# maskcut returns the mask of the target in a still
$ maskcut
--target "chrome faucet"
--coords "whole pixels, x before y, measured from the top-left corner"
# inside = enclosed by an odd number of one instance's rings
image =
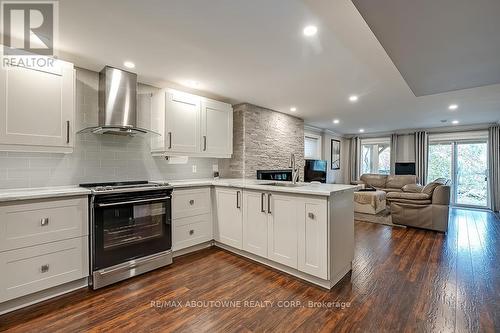
[[[296,166],[295,156],[292,152],[290,159],[290,166],[289,166],[292,170],[292,183],[294,184],[298,181],[299,175],[299,171],[297,167]]]

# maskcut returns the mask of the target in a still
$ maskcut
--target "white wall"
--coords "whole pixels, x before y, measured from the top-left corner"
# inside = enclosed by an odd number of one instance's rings
[[[327,173],[327,183],[346,184],[348,183],[347,178],[348,173],[349,155],[349,141],[343,137],[329,133],[323,133],[323,159],[327,160],[328,164]],[[340,170],[331,170],[331,141],[332,139],[341,141],[341,148],[340,157],[341,163]]]

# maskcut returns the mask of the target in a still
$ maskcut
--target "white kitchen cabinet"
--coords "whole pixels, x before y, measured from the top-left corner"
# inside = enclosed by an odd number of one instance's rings
[[[328,279],[328,246],[327,201],[324,197],[320,199],[316,198],[303,197],[298,208],[297,220],[298,226],[298,270],[324,279]]]
[[[204,98],[202,101],[201,123],[202,131],[202,152],[205,154],[214,156],[232,154],[233,118],[233,111],[231,105],[217,101],[211,100]]]
[[[267,257],[268,247],[268,224],[267,201],[267,194],[259,191],[245,190],[243,194],[243,250],[263,257]]]
[[[168,152],[192,153],[200,152],[200,114],[201,100],[196,96],[175,91],[167,91],[166,96],[166,124],[165,128],[166,138],[166,147]]]
[[[202,97],[170,89],[164,89],[155,94],[152,101],[151,120],[151,129],[161,134],[161,137],[152,137],[151,146],[153,155],[176,156],[211,157],[229,158],[232,153],[232,126],[233,118],[231,105]]]
[[[89,273],[88,226],[88,196],[73,196],[65,198],[53,198],[0,202],[0,273],[0,311],[10,308],[8,301],[72,282],[87,278]],[[42,300],[35,297],[34,301]]]
[[[327,216],[327,199],[272,192],[266,192],[251,190],[244,190],[243,195],[243,250],[296,269],[302,272],[326,279],[328,274],[327,241],[328,241]]]
[[[0,269],[2,273],[0,280],[0,303],[19,297],[40,291],[89,276],[88,275],[88,237],[79,237],[60,241],[29,247],[4,252],[0,252]]]
[[[268,258],[274,261],[290,267],[297,268],[297,259],[298,255],[297,248],[297,241],[298,237],[297,230],[297,210],[301,203],[291,195],[273,193],[268,193],[268,210],[269,214],[268,233]]]
[[[0,150],[13,151],[33,151],[71,153],[74,145],[75,81],[73,64],[58,60],[53,60],[54,67],[35,68],[16,67],[0,68]]]
[[[242,204],[242,190],[235,188],[223,188],[217,187],[215,190],[216,201],[215,228],[215,240],[238,249],[242,249],[242,219],[243,215]]]
[[[175,189],[172,196],[172,220],[173,234],[172,236],[173,250],[176,251],[213,240],[213,230],[211,198],[211,189],[208,187],[202,187],[200,188],[195,188]]]

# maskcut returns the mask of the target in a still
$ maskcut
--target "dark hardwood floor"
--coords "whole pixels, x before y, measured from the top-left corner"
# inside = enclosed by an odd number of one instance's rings
[[[500,221],[495,215],[486,212],[452,209],[449,231],[446,235],[422,230],[397,228],[356,221],[356,249],[352,272],[330,292],[219,249],[213,248],[175,259],[174,265],[97,291],[82,290],[27,308],[0,317],[0,330],[24,332],[118,331],[137,332],[141,331],[242,332],[278,331],[283,332],[297,331],[374,332],[384,331],[403,332],[500,332]],[[185,304],[189,301],[229,301],[233,301],[232,307],[222,303]],[[260,307],[244,301],[273,302]],[[181,306],[174,306],[173,301],[181,302]],[[309,301],[318,302],[311,307]]]

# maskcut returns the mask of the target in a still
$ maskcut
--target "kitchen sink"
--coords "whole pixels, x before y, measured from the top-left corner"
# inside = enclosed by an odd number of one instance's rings
[[[306,185],[304,184],[297,184],[281,182],[277,182],[273,183],[261,184],[262,185],[274,186],[281,187],[301,187]]]

